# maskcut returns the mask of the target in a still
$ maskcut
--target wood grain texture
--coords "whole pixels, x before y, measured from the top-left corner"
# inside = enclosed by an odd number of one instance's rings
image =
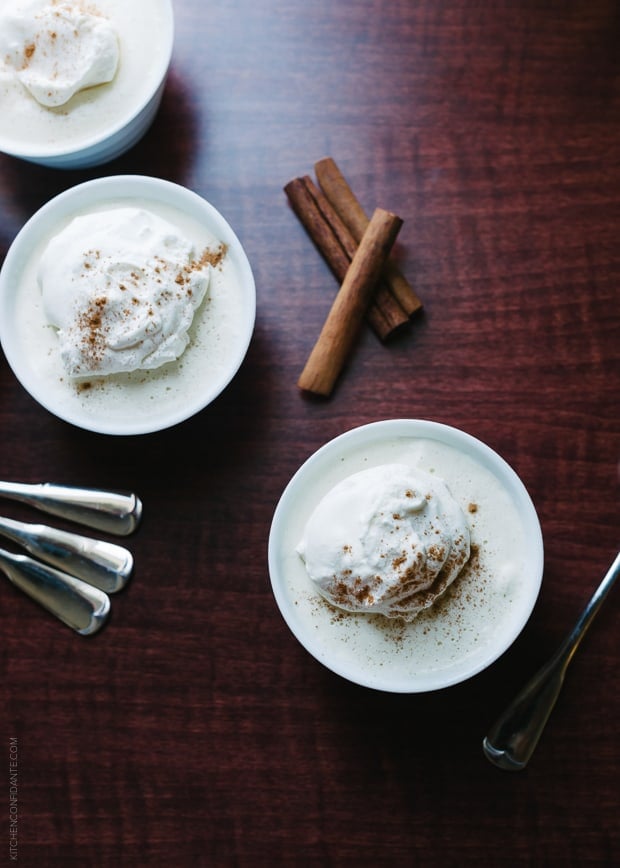
[[[79,431],[50,416],[27,396],[0,355],[0,478],[118,486],[138,490],[146,506],[143,526],[131,542],[137,566],[131,585],[115,600],[111,624],[89,642],[71,634],[6,583],[0,591],[1,749],[7,765],[10,737],[19,744],[19,862],[25,866],[338,866],[600,866],[620,863],[617,596],[612,594],[576,660],[534,761],[524,774],[506,775],[484,761],[480,740],[501,708],[565,635],[615,554],[618,545],[620,197],[620,17],[614,0],[470,4],[464,0],[246,1],[206,5],[200,0],[174,0],[178,31],[170,79],[155,125],[130,154],[90,172],[54,172],[0,156],[0,257],[26,219],[51,196],[89,177],[130,172],[158,175],[186,185],[209,199],[228,219],[246,248],[257,281],[257,328],[245,363],[230,387],[203,413],[175,429],[146,437],[114,439]],[[270,592],[266,551],[271,517],[281,492],[301,463],[325,441],[359,424],[393,416],[430,418],[463,428],[499,451],[521,476],[539,512],[545,541],[545,579],[534,614],[516,643],[495,665],[466,684],[426,696],[383,695],[352,686],[321,667],[299,646],[282,621]],[[401,268],[424,302],[424,312],[385,347],[365,329],[329,402],[300,396],[295,383],[337,291],[336,281],[289,207],[281,187],[327,154],[334,157],[366,211],[385,207],[405,219],[395,251]],[[8,516],[33,518],[24,508],[1,506]],[[7,820],[0,854],[8,862]]]

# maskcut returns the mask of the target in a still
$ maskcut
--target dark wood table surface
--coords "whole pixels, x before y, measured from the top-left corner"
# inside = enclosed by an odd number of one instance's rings
[[[111,624],[90,640],[74,634],[5,582],[0,593],[3,697],[0,720],[5,775],[0,861],[9,863],[9,756],[18,753],[18,862],[30,866],[576,866],[620,864],[620,778],[617,591],[612,594],[576,657],[539,749],[525,772],[510,775],[490,765],[481,752],[482,737],[501,709],[566,635],[618,549],[620,193],[620,18],[615,0],[528,2],[284,0],[206,4],[201,0],[175,0],[177,31],[172,70],[159,115],[145,138],[122,159],[87,172],[61,172],[0,157],[0,251],[3,257],[22,224],[47,199],[78,182],[105,174],[138,173],[165,177],[199,192],[225,215],[245,246],[256,277],[258,310],[254,337],[241,371],[221,396],[195,418],[163,433],[127,438],[104,437],[73,428],[35,405],[0,357],[1,478],[29,482],[48,480],[133,489],[144,499],[144,521],[130,543],[137,565],[130,587],[114,599]],[[545,577],[533,615],[515,644],[490,669],[461,685],[426,695],[383,694],[352,685],[322,667],[293,638],[273,601],[267,567],[267,541],[274,508],[291,475],[322,443],[359,424],[396,417],[432,419],[462,428],[496,449],[519,472],[538,510],[545,542]],[[396,247],[403,269],[425,303],[424,313],[385,345],[365,328],[330,400],[308,400],[295,384],[338,286],[289,206],[282,186],[326,155],[334,157],[367,211],[381,205],[405,219]],[[33,520],[33,513],[5,502],[2,514]]]

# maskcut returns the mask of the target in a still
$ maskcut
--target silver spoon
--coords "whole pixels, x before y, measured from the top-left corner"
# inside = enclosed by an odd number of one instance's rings
[[[0,534],[25,548],[32,555],[108,593],[115,593],[125,586],[131,574],[134,562],[131,552],[122,546],[49,527],[41,524],[31,524],[0,517]]]
[[[483,752],[492,763],[505,770],[517,771],[525,768],[535,749],[560,692],[567,669],[582,639],[614,583],[620,574],[620,557],[619,553],[570,633],[549,661],[532,678],[496,722],[483,741]]]
[[[45,512],[106,532],[117,535],[128,535],[136,529],[140,521],[142,512],[142,503],[135,494],[125,492],[83,488],[49,483],[31,484],[0,482],[0,496],[23,502]]]
[[[104,625],[110,610],[110,602],[108,596],[102,591],[78,579],[35,560],[25,555],[15,555],[0,548],[0,566],[12,583],[18,587],[72,629],[83,635],[93,634]]]

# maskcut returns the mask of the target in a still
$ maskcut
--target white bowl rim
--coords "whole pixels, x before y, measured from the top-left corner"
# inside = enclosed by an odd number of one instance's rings
[[[74,159],[84,152],[88,151],[113,139],[132,124],[158,94],[168,73],[172,58],[175,34],[174,11],[172,0],[160,0],[165,6],[165,14],[167,18],[165,49],[158,54],[158,72],[153,81],[153,85],[140,103],[132,107],[111,126],[100,132],[76,141],[70,146],[63,146],[59,143],[51,143],[46,146],[36,144],[16,147],[10,136],[0,136],[0,152],[16,158],[34,162],[55,159]],[[67,168],[71,167],[67,161]]]
[[[19,382],[37,402],[55,416],[82,429],[108,435],[135,435],[152,433],[172,427],[197,414],[222,393],[239,370],[247,353],[254,329],[256,316],[256,291],[253,273],[245,251],[231,226],[216,208],[196,192],[174,182],[145,175],[112,175],[89,180],[69,188],[48,201],[32,215],[19,231],[10,246],[0,271],[0,341],[6,360]],[[213,390],[205,392],[176,413],[162,414],[155,420],[127,420],[123,425],[101,418],[87,420],[78,413],[60,411],[47,398],[45,390],[36,378],[31,378],[22,363],[7,311],[11,286],[10,275],[15,260],[19,260],[23,250],[27,250],[48,234],[58,218],[69,215],[81,209],[114,199],[121,200],[143,198],[183,211],[183,206],[194,208],[206,215],[209,224],[228,245],[240,268],[246,293],[244,328],[240,330],[238,351],[234,364]]]
[[[370,422],[348,430],[324,444],[306,459],[289,481],[277,504],[272,521],[268,544],[268,564],[272,591],[281,614],[294,636],[313,657],[331,671],[358,685],[386,692],[403,693],[432,692],[460,683],[471,678],[486,669],[508,650],[522,631],[530,617],[538,597],[543,577],[544,555],[542,531],[534,505],[524,484],[511,466],[487,444],[461,429],[428,419],[399,418]],[[279,568],[280,533],[287,511],[294,507],[297,492],[306,478],[315,473],[329,456],[342,454],[349,448],[365,442],[373,442],[400,436],[432,439],[465,451],[489,469],[504,483],[515,500],[526,529],[530,567],[528,591],[522,618],[511,623],[511,627],[483,658],[478,658],[474,666],[454,667],[431,676],[387,680],[383,681],[363,671],[363,667],[345,664],[326,657],[316,633],[309,629],[287,593]]]

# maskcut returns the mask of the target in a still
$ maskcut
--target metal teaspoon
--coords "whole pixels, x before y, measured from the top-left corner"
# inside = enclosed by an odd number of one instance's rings
[[[10,581],[68,626],[80,634],[85,635],[93,634],[101,628],[107,619],[110,609],[109,597],[102,591],[78,579],[35,560],[25,555],[15,555],[0,548],[0,567],[6,574]]]
[[[142,503],[135,494],[124,492],[85,488],[48,483],[31,484],[0,482],[0,496],[23,502],[38,509],[93,528],[117,535],[128,535],[136,529],[140,521],[142,512]]]
[[[115,593],[125,586],[131,574],[134,562],[131,552],[122,546],[53,528],[40,524],[31,524],[0,517],[0,534],[21,546],[34,556],[108,593]]]
[[[620,574],[620,557],[619,553],[570,633],[552,657],[531,679],[495,723],[483,741],[483,750],[487,758],[501,769],[515,771],[525,768],[535,749],[560,692],[567,669],[582,639],[611,588]]]

